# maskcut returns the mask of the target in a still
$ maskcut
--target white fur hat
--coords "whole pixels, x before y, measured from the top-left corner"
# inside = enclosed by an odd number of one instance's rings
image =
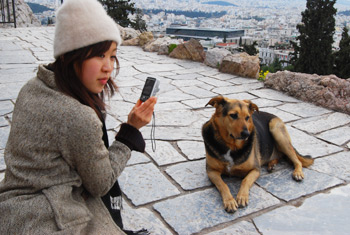
[[[61,7],[58,10],[56,14],[56,20],[54,44],[54,57],[57,58],[65,53],[97,43],[108,40],[113,41],[120,45],[122,41],[118,27],[114,20],[109,16],[107,14],[101,3],[96,0],[65,0]]]

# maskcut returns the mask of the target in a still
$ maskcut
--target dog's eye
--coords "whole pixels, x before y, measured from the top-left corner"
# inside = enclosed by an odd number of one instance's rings
[[[236,113],[234,114],[230,114],[230,117],[233,119],[237,119],[238,118],[238,114]]]
[[[244,119],[247,121],[249,120],[250,116],[248,116]]]

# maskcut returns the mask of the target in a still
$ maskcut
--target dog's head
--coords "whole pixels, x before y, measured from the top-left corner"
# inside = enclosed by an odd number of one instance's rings
[[[249,100],[239,100],[229,99],[222,96],[218,96],[211,99],[206,106],[210,105],[216,108],[215,113],[212,118],[214,122],[220,133],[220,135],[225,141],[230,143],[234,140],[247,140],[250,135],[254,129],[252,115],[255,111],[259,111],[257,106]]]

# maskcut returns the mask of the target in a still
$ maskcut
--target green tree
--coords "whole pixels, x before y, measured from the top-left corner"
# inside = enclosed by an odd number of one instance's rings
[[[280,60],[276,57],[271,64],[267,65],[261,66],[261,70],[264,72],[268,71],[272,73],[274,73],[278,71],[282,71],[283,70],[282,65]]]
[[[306,9],[302,14],[302,23],[297,26],[300,34],[297,38],[299,45],[295,42],[291,42],[294,48],[294,52],[292,61],[295,71],[312,74],[315,73],[321,75],[331,74],[333,70],[334,57],[332,51],[333,37],[335,29],[335,21],[334,16],[337,10],[334,7],[336,0],[307,0]]]
[[[147,31],[147,29],[146,22],[142,19],[143,15],[143,13],[141,9],[136,9],[136,16],[135,21],[131,23],[132,28],[133,28],[142,32]]]
[[[257,48],[256,50],[257,43],[255,40],[252,45],[248,45],[244,44],[243,46],[243,50],[250,55],[256,55],[258,52]]]
[[[119,25],[123,27],[127,27],[132,26],[132,23],[128,16],[130,15],[128,14],[134,14],[136,10],[134,6],[136,4],[129,1],[131,0],[99,0],[105,7],[107,12]]]
[[[335,67],[334,72],[338,77],[343,78],[345,79],[350,77],[350,38],[348,32],[348,30],[345,26],[343,29],[342,37],[339,44],[339,51],[335,52]]]

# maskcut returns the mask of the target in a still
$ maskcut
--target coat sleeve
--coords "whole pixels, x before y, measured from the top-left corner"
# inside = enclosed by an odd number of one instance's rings
[[[95,197],[99,197],[105,195],[113,185],[125,167],[131,155],[131,150],[123,143],[116,141],[113,142],[109,149],[106,148],[102,139],[103,132],[102,129],[102,124],[93,110],[88,107],[84,107],[83,111],[79,110],[78,115],[66,115],[65,120],[65,124],[62,124],[61,144],[61,148],[63,156],[70,164],[70,165],[76,169],[82,180],[83,185],[88,192]]]

